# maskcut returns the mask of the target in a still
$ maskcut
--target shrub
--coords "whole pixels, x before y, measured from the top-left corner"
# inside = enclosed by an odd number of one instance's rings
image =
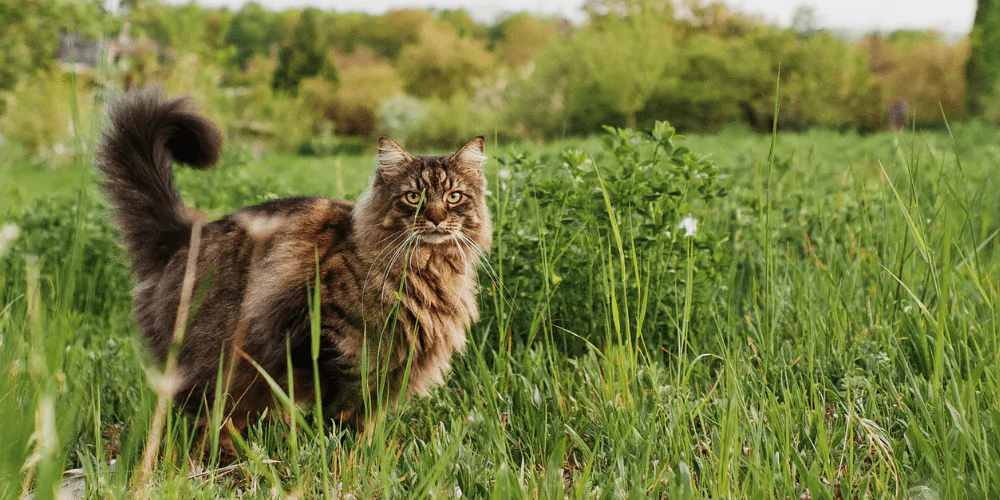
[[[639,120],[644,123],[659,119],[666,119],[683,130],[717,130],[729,124],[739,122],[744,118],[744,104],[752,100],[754,85],[776,78],[765,68],[760,66],[761,55],[756,47],[743,38],[724,38],[706,33],[698,33],[686,40],[678,52],[678,72],[683,83],[678,85],[673,79],[663,83],[657,87],[646,108],[639,113]],[[725,81],[727,85],[720,85],[719,81]]]
[[[607,127],[602,150],[595,156],[576,150],[567,150],[554,157],[534,158],[527,154],[499,158],[498,182],[505,197],[495,205],[496,268],[503,268],[506,294],[518,309],[533,310],[535,304],[546,303],[542,318],[514,317],[514,331],[533,339],[541,322],[556,327],[555,331],[569,351],[582,348],[580,337],[595,343],[611,315],[609,297],[616,296],[636,307],[647,302],[643,326],[653,343],[667,342],[679,319],[687,266],[693,266],[695,311],[708,300],[714,287],[708,285],[719,276],[725,254],[716,245],[721,238],[702,227],[689,240],[678,226],[685,217],[703,218],[704,211],[725,191],[719,183],[719,169],[711,161],[677,145],[674,128],[661,121],[645,133]]]
[[[21,236],[16,240],[13,250],[6,258],[0,257],[0,276],[9,276],[11,285],[18,289],[23,287],[24,258],[37,259],[44,275],[62,278],[72,281],[72,289],[61,292],[78,292],[66,295],[72,302],[66,304],[81,313],[88,313],[103,317],[130,304],[131,279],[128,269],[120,263],[120,252],[114,230],[110,225],[107,210],[92,194],[86,193],[80,197],[63,197],[41,200],[26,208],[15,221],[20,228]],[[54,294],[57,290],[51,289],[44,292]]]
[[[941,111],[951,120],[959,120],[967,117],[966,83],[961,70],[970,53],[967,42],[951,45],[943,42],[938,35],[920,32],[914,33],[897,33],[885,39],[878,36],[867,37],[862,46],[867,51],[873,79],[884,88],[885,100],[881,103],[883,111],[888,105],[890,100],[903,99],[909,106],[911,114],[919,126],[937,125],[942,122]]]
[[[504,62],[509,68],[518,69],[536,59],[542,49],[556,34],[556,29],[554,23],[543,20],[526,13],[518,13],[504,19],[497,25],[498,39],[496,50]]]
[[[461,92],[448,99],[432,98],[416,101],[404,97],[388,100],[383,105],[383,109],[396,113],[398,128],[389,128],[391,121],[383,120],[387,132],[392,130],[404,133],[408,145],[414,147],[438,146],[448,148],[457,146],[460,142],[476,136],[487,136],[504,140],[511,138],[509,127],[503,126],[502,106],[493,99],[492,90],[488,87],[482,89],[473,96]],[[403,110],[401,106],[410,106]],[[405,117],[400,113],[408,113]]]
[[[296,91],[301,80],[319,74],[324,64],[324,53],[320,45],[321,35],[318,25],[318,19],[321,14],[317,9],[310,8],[303,11],[290,36],[283,43],[279,54],[277,67],[274,74],[273,85],[275,89],[281,90]]]
[[[407,92],[414,96],[446,98],[458,92],[471,90],[476,80],[484,78],[493,67],[493,58],[480,41],[467,37],[459,37],[453,30],[433,24],[428,24],[421,30],[419,43],[405,46],[397,64],[399,75],[403,78]]]
[[[969,97],[969,103],[974,112],[985,111],[984,107],[996,107],[990,102],[995,102],[1000,95],[996,93],[1000,86],[1000,28],[1000,10],[996,1],[988,0],[978,0],[976,14],[971,32],[969,36],[970,48],[970,56],[965,67],[965,75],[970,92]]]
[[[849,42],[826,33],[803,36],[792,31],[760,26],[747,36],[760,70],[747,84],[750,94],[741,105],[744,109],[746,122],[759,131],[769,131],[773,123],[776,86],[780,75],[780,107],[779,126],[795,129],[817,126],[832,128],[876,128],[881,120],[881,97],[870,76],[863,53]]]
[[[677,85],[679,76],[674,68],[676,61],[676,50],[669,21],[651,13],[650,17],[636,15],[620,19],[602,19],[601,23],[582,29],[567,39],[554,44],[542,55],[533,78],[537,79],[537,89],[542,90],[542,95],[562,94],[561,111],[567,130],[572,133],[583,133],[594,130],[604,123],[635,125],[637,113],[645,108],[649,100],[665,83]],[[531,91],[527,97],[533,98]]]
[[[363,67],[345,68],[341,74],[341,86],[337,94],[335,105],[331,111],[331,116],[336,123],[338,133],[352,135],[372,136],[376,130],[378,119],[378,112],[381,102],[385,97],[398,94],[402,86],[402,82],[392,67],[385,62]]]

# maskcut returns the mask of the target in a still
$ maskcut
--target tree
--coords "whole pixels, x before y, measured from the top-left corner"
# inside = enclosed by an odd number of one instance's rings
[[[252,2],[247,4],[233,16],[226,31],[224,43],[236,49],[235,62],[241,68],[245,67],[252,57],[256,55],[267,55],[272,44],[277,42],[279,38],[279,32],[278,17],[263,7],[258,3]]]
[[[131,30],[131,36],[138,38],[145,37],[163,47],[170,47],[173,42],[173,33],[169,24],[171,17],[170,8],[175,7],[153,2],[137,2],[128,11],[127,17]]]
[[[439,19],[453,28],[460,37],[464,37],[469,36],[479,38],[485,38],[488,33],[485,27],[476,22],[466,9],[446,9],[439,12]]]
[[[406,81],[406,91],[415,96],[447,98],[459,91],[471,89],[476,79],[485,76],[493,66],[493,56],[486,51],[483,43],[475,39],[459,36],[447,25],[428,24],[423,28],[418,43],[406,46],[401,53],[398,64],[399,75]]]
[[[98,2],[68,2],[57,0],[38,0],[30,2],[0,2],[0,24],[3,28],[3,34],[0,38],[0,91],[12,89],[22,77],[34,74],[40,70],[47,70],[55,62],[61,33],[71,32],[80,33],[86,38],[95,39],[101,32],[101,16]]]
[[[672,65],[670,71],[675,74],[674,78],[663,78],[661,85],[638,116],[639,121],[647,123],[665,119],[680,130],[717,130],[728,124],[741,121],[743,114],[743,104],[752,99],[753,81],[763,80],[769,82],[773,81],[774,75],[761,65],[761,55],[748,40],[741,38],[724,38],[712,33],[702,32],[679,42],[676,66]]]
[[[292,31],[290,39],[283,44],[279,56],[278,66],[275,71],[273,86],[276,90],[289,90],[294,93],[302,79],[315,76],[324,68],[325,54],[321,46],[321,40],[318,28],[318,18],[321,12],[316,9],[310,8],[304,10]]]
[[[327,38],[326,42],[329,46],[342,53],[352,53],[360,45],[364,45],[363,34],[367,32],[367,28],[371,23],[372,15],[360,12],[345,12],[332,16],[332,23],[327,33]]]
[[[516,69],[535,59],[541,50],[555,35],[557,31],[553,23],[539,18],[527,13],[518,13],[504,19],[496,27],[496,32],[495,48],[508,67]]]
[[[405,46],[418,42],[425,27],[436,21],[431,13],[425,10],[409,9],[387,11],[383,16],[368,18],[366,23],[359,33],[359,43],[371,48],[380,56],[393,60],[399,58]]]
[[[967,116],[969,97],[966,92],[964,69],[969,59],[967,43],[948,44],[942,41],[940,35],[932,32],[907,31],[895,31],[883,40],[871,36],[866,42],[865,49],[869,55],[869,67],[873,80],[884,89],[887,107],[895,100],[904,101],[908,110],[907,119],[915,119],[917,127],[941,124],[942,113],[950,120],[960,120]],[[891,108],[899,110],[902,105],[894,104]]]
[[[636,127],[636,113],[643,109],[647,102],[664,83],[668,68],[676,56],[668,17],[646,13],[641,15],[630,15],[620,18],[613,16],[603,19],[599,26],[582,30],[571,43],[569,54],[570,71],[573,76],[566,94],[567,107],[599,105],[619,113],[630,127]]]
[[[593,22],[604,19],[646,16],[651,15],[659,17],[664,14],[672,16],[673,8],[671,0],[587,0],[584,7]]]
[[[969,36],[970,46],[970,57],[966,67],[966,73],[969,107],[973,113],[979,114],[984,112],[984,100],[994,98],[1000,90],[1000,0],[978,0],[976,13],[972,30]]]

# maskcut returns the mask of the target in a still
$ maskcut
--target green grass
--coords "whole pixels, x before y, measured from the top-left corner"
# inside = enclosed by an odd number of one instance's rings
[[[265,497],[292,495],[344,498],[453,496],[511,498],[665,497],[844,498],[876,497],[993,498],[1000,490],[1000,349],[997,344],[998,255],[997,129],[967,124],[949,132],[860,136],[816,132],[778,136],[773,161],[768,156],[771,138],[736,131],[689,138],[682,144],[718,163],[728,195],[705,203],[686,191],[673,212],[639,216],[644,208],[622,194],[636,188],[615,175],[613,157],[596,139],[543,146],[514,145],[501,152],[532,151],[538,162],[491,162],[492,205],[498,232],[481,299],[484,313],[445,387],[394,412],[366,439],[315,420],[307,408],[295,428],[269,421],[249,430],[240,467],[192,470],[185,457],[194,437],[180,413],[170,413],[151,496],[168,498]],[[0,219],[17,221],[25,230],[11,253],[0,260],[0,497],[15,497],[28,488],[50,496],[65,469],[83,467],[93,496],[130,498],[157,395],[149,383],[155,372],[129,319],[129,279],[87,165],[54,170],[10,159],[2,167]],[[214,215],[275,196],[298,194],[356,197],[374,167],[371,159],[267,157],[257,162],[233,152],[221,170],[178,173],[186,201]],[[576,166],[557,152],[572,146],[591,153],[600,178],[553,181]],[[691,214],[699,220],[698,235],[684,239],[671,217]],[[674,230],[669,238],[648,229],[655,221]]]

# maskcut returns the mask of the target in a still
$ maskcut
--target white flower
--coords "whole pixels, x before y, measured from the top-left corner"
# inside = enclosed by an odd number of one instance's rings
[[[455,486],[454,491],[454,496],[456,499],[460,499],[463,497],[463,493],[460,487],[459,486]]]
[[[687,216],[678,224],[677,228],[683,228],[685,231],[684,237],[689,237],[694,236],[697,230],[698,221],[691,216]]]
[[[7,223],[0,231],[0,257],[5,256],[12,246],[14,241],[20,236],[20,227],[13,223]]]

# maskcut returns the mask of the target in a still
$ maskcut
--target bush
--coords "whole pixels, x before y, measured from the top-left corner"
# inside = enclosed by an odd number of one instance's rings
[[[447,98],[459,92],[469,92],[478,80],[486,77],[494,65],[493,56],[487,52],[480,41],[467,37],[462,37],[446,27],[435,24],[427,24],[421,29],[419,43],[405,46],[397,64],[398,71],[405,83],[405,88],[409,94],[424,97]]]
[[[538,18],[526,13],[518,13],[506,18],[499,22],[495,29],[497,34],[496,50],[503,61],[509,68],[518,69],[535,60],[544,46],[556,35],[555,23]]]
[[[677,71],[681,76],[682,84],[671,83],[659,85],[646,108],[639,113],[639,120],[645,124],[658,119],[666,119],[683,130],[716,130],[732,123],[738,123],[744,119],[744,105],[752,100],[754,87],[776,78],[769,69],[760,65],[760,52],[744,38],[724,38],[705,33],[692,35],[679,50]],[[720,86],[720,80],[729,83]]]
[[[21,236],[15,241],[13,251],[5,258],[0,255],[0,276],[8,277],[15,290],[23,288],[24,258],[37,259],[43,275],[67,279],[72,281],[72,290],[78,293],[66,296],[73,301],[67,305],[79,312],[104,317],[130,304],[131,278],[128,269],[122,265],[115,230],[111,227],[106,207],[90,193],[79,197],[64,197],[41,200],[25,210],[14,221],[20,228]],[[49,289],[45,294],[56,294],[56,289]],[[46,296],[50,299],[56,299],[51,295]]]
[[[894,34],[884,39],[878,36],[868,37],[862,44],[867,52],[874,79],[884,90],[885,100],[880,104],[884,111],[891,100],[902,99],[908,104],[911,115],[919,126],[931,126],[941,124],[942,112],[951,120],[960,120],[968,117],[966,86],[962,71],[969,54],[969,47],[967,42],[951,45],[944,43],[937,34],[903,32]]]
[[[340,69],[340,85],[330,106],[324,110],[324,114],[335,123],[337,133],[345,135],[356,135],[369,137],[375,134],[379,121],[378,113],[382,102],[388,96],[398,95],[401,91],[403,84],[395,69],[386,61],[370,55],[360,55],[356,54],[347,59]]]
[[[273,145],[281,151],[293,151],[297,149],[314,134],[314,126],[316,110],[308,105],[307,101],[301,97],[294,97],[282,95],[277,95],[265,103],[259,114],[264,120],[268,127],[265,131],[269,136]]]
[[[498,266],[502,266],[507,296],[530,311],[537,303],[546,303],[545,318],[515,317],[514,330],[532,339],[541,321],[555,326],[562,344],[572,351],[584,348],[580,338],[596,343],[611,314],[608,298],[615,296],[635,307],[647,300],[644,327],[653,343],[669,341],[665,332],[676,331],[687,266],[694,266],[695,310],[708,302],[726,256],[717,246],[721,238],[702,227],[689,240],[679,226],[686,217],[701,219],[716,198],[727,194],[719,183],[719,169],[714,163],[674,143],[680,139],[669,125],[660,121],[650,130],[643,132],[607,127],[602,150],[595,156],[576,150],[567,150],[554,157],[534,158],[526,154],[499,158],[498,183],[507,198],[498,200],[494,217]]]

